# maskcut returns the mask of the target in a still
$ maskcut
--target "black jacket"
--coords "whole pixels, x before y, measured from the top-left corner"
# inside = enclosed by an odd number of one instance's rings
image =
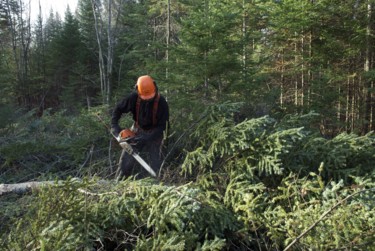
[[[169,121],[169,107],[164,97],[161,94],[160,97],[156,115],[156,126],[154,126],[152,121],[153,113],[154,99],[148,100],[141,100],[140,104],[139,113],[139,117],[138,121],[139,127],[143,130],[152,130],[149,139],[152,140],[162,136],[163,132],[166,128],[167,124],[167,121]],[[123,113],[132,113],[133,120],[136,121],[136,106],[138,95],[136,92],[133,92],[116,105],[116,106],[113,112],[111,122],[112,128],[116,133],[120,133],[119,121]]]

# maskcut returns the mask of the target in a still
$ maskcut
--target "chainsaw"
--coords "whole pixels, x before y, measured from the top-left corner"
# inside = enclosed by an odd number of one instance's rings
[[[141,166],[153,176],[155,177],[157,176],[153,169],[136,153],[131,145],[128,141],[132,139],[135,135],[133,132],[128,129],[126,129],[122,131],[121,132],[117,137],[114,135],[113,135],[119,143],[120,145],[127,153],[135,158]]]
[[[125,151],[136,159],[140,165],[154,177],[157,177],[156,173],[153,170],[134,150],[132,146],[127,142],[134,137],[135,137],[135,133],[132,130],[128,129],[122,130],[118,136],[114,135],[113,133],[100,116],[99,114],[96,114],[98,118],[103,124],[110,132],[114,138],[118,141],[120,145]]]

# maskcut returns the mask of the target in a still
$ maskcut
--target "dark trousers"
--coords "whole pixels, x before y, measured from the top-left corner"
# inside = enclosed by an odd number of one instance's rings
[[[151,175],[135,160],[134,156],[129,155],[125,150],[122,150],[121,156],[119,162],[119,166],[116,174],[117,178],[126,178],[130,176],[136,176],[136,178],[144,178]],[[142,149],[133,148],[150,166],[158,176],[160,167],[162,163],[161,152],[162,138],[148,142],[144,145]]]

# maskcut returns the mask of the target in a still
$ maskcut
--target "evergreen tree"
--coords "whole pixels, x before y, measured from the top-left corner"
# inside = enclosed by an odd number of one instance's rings
[[[79,108],[86,103],[86,86],[82,84],[81,78],[79,73],[82,67],[80,62],[81,58],[81,54],[83,46],[78,21],[72,14],[68,6],[65,14],[65,18],[61,32],[58,37],[56,42],[57,48],[58,63],[57,74],[58,74],[62,89],[61,96],[61,100],[64,102],[63,107],[69,109]]]
[[[0,98],[0,103],[1,105],[9,103],[14,104],[17,102],[14,99],[14,94],[13,87],[16,81],[15,67],[14,63],[12,50],[11,43],[11,35],[8,28],[8,22],[9,14],[6,7],[6,1],[2,0],[0,3],[0,37],[1,35],[0,44],[0,89],[2,94]]]
[[[58,13],[54,13],[51,8],[49,16],[46,21],[44,28],[45,57],[46,71],[46,78],[48,89],[48,101],[49,107],[54,107],[59,108],[60,103],[61,83],[57,69],[59,68],[59,50],[57,41],[62,31],[62,21]]]
[[[30,109],[35,105],[34,93],[30,84],[30,55],[31,33],[30,17],[27,11],[25,3],[22,1],[3,1],[1,6],[2,8],[2,12],[6,14],[1,16],[2,18],[6,17],[6,23],[10,41],[9,45],[12,51],[13,56],[12,60],[15,66],[13,74],[17,77],[17,81],[13,83],[12,88],[13,88],[13,92],[17,101],[18,105]]]
[[[95,27],[95,22],[93,14],[92,1],[90,0],[79,0],[78,3],[78,14],[77,18],[79,22],[79,27],[81,35],[82,42],[84,46],[81,49],[80,56],[81,67],[82,67],[78,73],[80,74],[83,84],[87,86],[86,93],[87,101],[87,106],[89,107],[95,104],[101,103],[99,98],[100,94],[100,88],[99,83],[100,81],[98,67],[98,46],[96,38]]]
[[[172,69],[176,67],[171,51],[174,45],[179,42],[179,34],[180,26],[178,22],[182,16],[186,14],[186,9],[180,1],[173,0],[167,1],[155,1],[126,1],[123,6],[122,15],[120,21],[120,32],[119,43],[117,47],[119,56],[117,65],[119,77],[118,85],[122,87],[121,95],[123,95],[123,87],[127,89],[132,88],[137,77],[143,74],[150,74],[155,78],[160,88],[166,95],[168,90],[173,90],[176,80],[175,75],[182,75],[178,72]]]
[[[123,5],[122,14],[119,21],[120,29],[120,34],[117,48],[119,57],[118,65],[119,77],[119,81],[118,85],[122,88],[120,94],[123,95],[125,89],[132,89],[138,76],[148,74],[153,75],[153,73],[147,65],[149,61],[154,61],[155,55],[151,46],[153,42],[152,23],[148,14],[149,1],[126,1]]]
[[[46,45],[45,41],[44,26],[41,10],[40,11],[35,24],[34,33],[34,41],[33,45],[31,49],[31,78],[32,84],[35,89],[39,102],[39,109],[41,115],[45,109],[48,108],[48,86],[46,80],[46,58],[45,51]]]
[[[279,89],[279,104],[294,111],[308,110],[312,109],[318,111],[323,115],[324,133],[334,135],[343,130],[350,131],[361,131],[365,122],[363,115],[365,97],[363,93],[370,95],[362,78],[364,61],[363,57],[369,49],[368,43],[362,43],[358,41],[366,41],[366,27],[371,21],[372,15],[363,15],[368,13],[368,4],[364,2],[352,1],[322,1],[285,1],[269,2],[268,15],[269,22],[263,38],[272,46],[264,47],[264,54],[268,56],[268,64],[264,64],[267,73],[274,73],[276,77],[271,78],[272,85]],[[369,105],[367,111],[371,110]],[[367,103],[371,102],[371,97]]]
[[[180,76],[179,82],[185,84],[182,86],[185,90],[194,91],[199,90],[206,98],[214,97],[223,93],[233,83],[240,80],[240,66],[241,44],[239,38],[235,36],[237,30],[241,28],[240,10],[235,2],[231,1],[224,1],[207,0],[203,1],[188,1],[190,8],[187,16],[182,19],[181,26],[181,30],[179,38],[181,42],[175,51],[176,62],[173,71]]]

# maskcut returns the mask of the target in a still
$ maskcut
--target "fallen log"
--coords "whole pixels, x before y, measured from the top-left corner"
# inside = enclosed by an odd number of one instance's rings
[[[20,183],[12,184],[0,184],[0,196],[3,195],[10,193],[23,194],[31,191],[34,190],[40,189],[43,186],[48,185],[52,185],[57,183],[54,181],[41,181],[39,182],[33,181],[29,182]]]
[[[27,193],[27,192],[36,191],[43,187],[43,186],[52,185],[62,185],[62,184],[67,181],[62,180],[58,181],[33,181],[21,183],[9,184],[0,184],[0,196],[11,193],[19,194],[21,195]],[[78,191],[87,195],[93,195],[100,196],[110,194],[118,194],[117,192],[97,193],[90,192],[80,188]],[[105,180],[104,180],[100,180],[96,182],[99,184],[106,185],[110,182]],[[77,182],[81,182],[83,181],[79,178],[73,178],[72,181]]]

